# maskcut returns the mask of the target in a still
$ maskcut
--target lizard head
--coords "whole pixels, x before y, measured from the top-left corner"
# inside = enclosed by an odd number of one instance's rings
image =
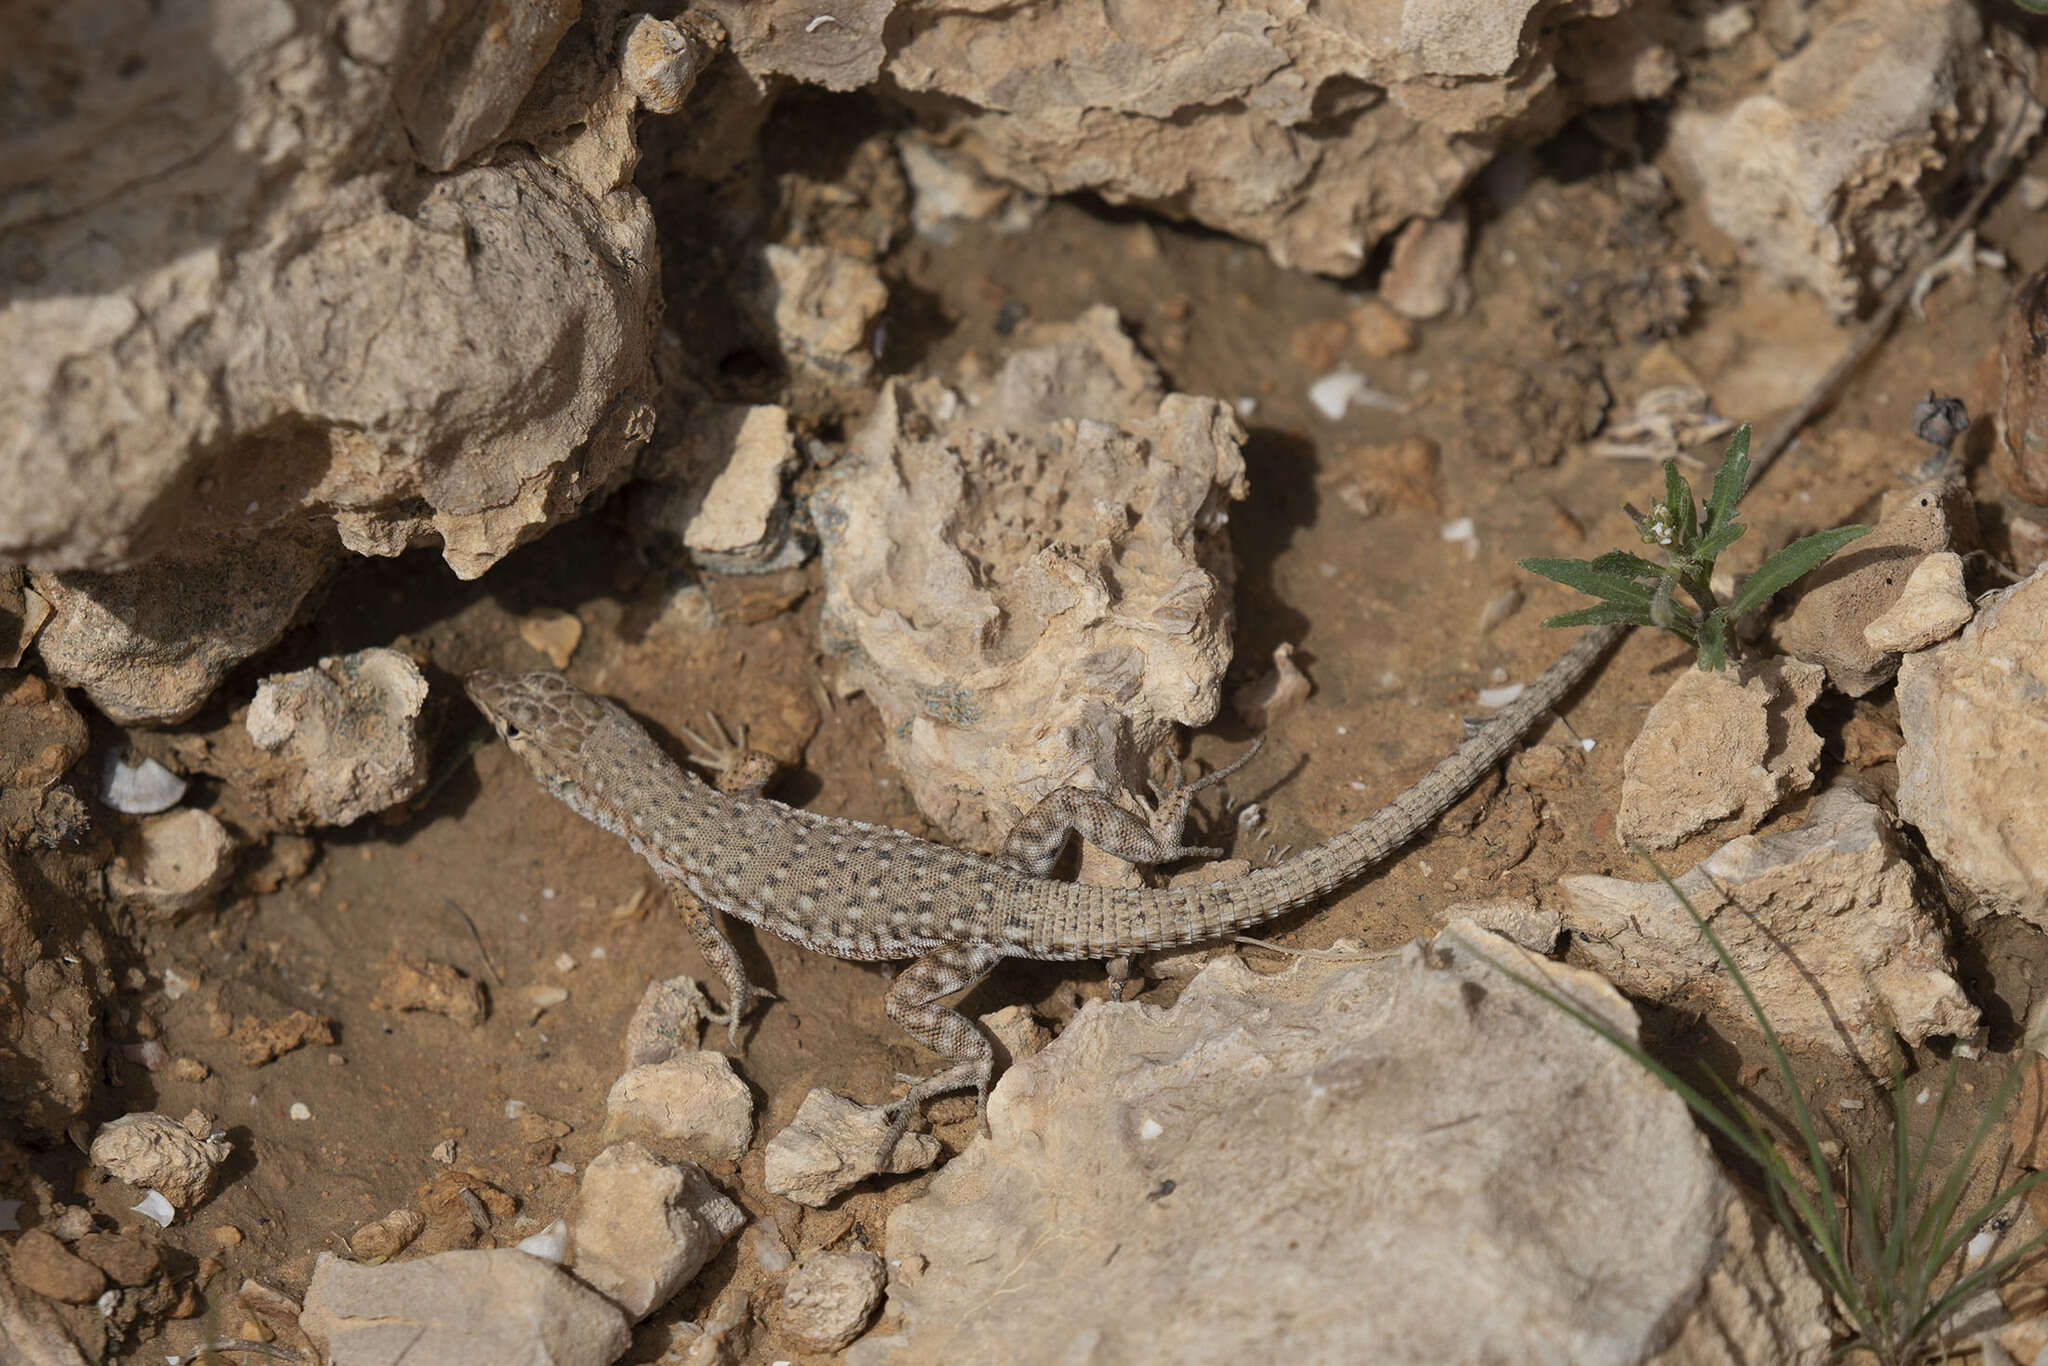
[[[481,669],[465,677],[466,694],[515,753],[544,781],[556,774],[572,770],[587,738],[604,719],[604,704],[574,686],[561,674],[550,670],[511,674]]]

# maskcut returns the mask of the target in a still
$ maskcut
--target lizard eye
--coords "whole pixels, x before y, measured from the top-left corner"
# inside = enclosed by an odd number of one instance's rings
[[[518,738],[521,733],[519,727],[515,724],[507,722],[503,728],[503,733],[506,739],[510,740]]]

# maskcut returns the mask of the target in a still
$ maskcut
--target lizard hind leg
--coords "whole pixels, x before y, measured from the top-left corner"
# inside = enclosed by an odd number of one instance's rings
[[[986,1106],[994,1058],[991,1043],[972,1020],[939,1000],[967,989],[985,977],[1003,955],[985,944],[943,946],[917,959],[895,979],[885,999],[886,1014],[917,1041],[949,1061],[950,1066],[913,1084],[907,1093],[887,1107],[893,1123],[881,1155],[885,1162],[923,1101],[952,1091],[973,1088],[977,1097],[977,1113],[983,1134],[988,1133]]]
[[[1187,814],[1195,795],[1226,780],[1257,756],[1262,739],[1226,767],[1184,784],[1176,757],[1170,782],[1163,790],[1156,787],[1142,819],[1094,789],[1061,787],[1040,800],[1010,831],[1001,858],[1029,876],[1049,877],[1071,834],[1077,833],[1090,844],[1126,862],[1146,866],[1184,859],[1221,857],[1221,849],[1181,844]]]
[[[669,887],[676,909],[702,955],[726,986],[728,1005],[723,1015],[707,1012],[707,1018],[727,1026],[729,1043],[739,1046],[739,1026],[750,1011],[756,997],[769,994],[752,986],[734,947],[717,922],[714,914],[685,885],[670,882]]]

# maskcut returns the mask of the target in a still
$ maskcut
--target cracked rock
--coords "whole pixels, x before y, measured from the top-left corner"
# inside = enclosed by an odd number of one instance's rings
[[[1830,1339],[1821,1294],[1769,1220],[1750,1222],[1680,1100],[1625,1056],[1537,997],[1492,973],[1474,950],[1539,977],[1633,1035],[1634,1011],[1592,972],[1522,956],[1505,941],[1465,924],[1373,962],[1305,960],[1271,976],[1221,957],[1190,982],[1173,1007],[1091,1002],[1047,1050],[1011,1069],[990,1097],[991,1138],[969,1146],[888,1218],[891,1335],[854,1344],[848,1365],[1075,1360],[1231,1363],[1260,1358],[1280,1342],[1299,1360],[1422,1363],[1523,1359],[1533,1342],[1576,1366],[1635,1366],[1674,1339],[1713,1338],[1732,1308],[1752,1360],[1818,1362]],[[1598,1249],[1599,1275],[1586,1275],[1585,1250]],[[1776,1293],[1745,1295],[1776,1273]]]
[[[819,1087],[809,1091],[790,1125],[768,1142],[765,1152],[764,1183],[769,1191],[811,1208],[823,1208],[844,1191],[877,1173],[902,1174],[927,1168],[938,1160],[941,1145],[931,1135],[913,1132],[902,1134],[886,1164],[879,1160],[880,1149],[893,1125],[883,1106],[864,1106]]]
[[[745,1155],[753,1137],[753,1096],[723,1054],[691,1050],[655,1063],[631,1067],[615,1081],[606,1099],[606,1137],[616,1136],[680,1142],[715,1159],[735,1162]]]
[[[1892,1029],[1916,1046],[1931,1035],[1968,1035],[1979,1017],[1956,981],[1941,928],[1915,897],[1913,869],[1901,856],[1882,811],[1851,789],[1833,786],[1812,800],[1803,825],[1773,835],[1736,838],[1675,881],[1716,931],[1782,1039],[1842,1053],[1877,1076],[1890,1075]],[[1577,874],[1559,880],[1568,903],[1564,920],[1588,960],[1633,995],[1703,1010],[1719,1029],[1754,1031],[1754,1016],[1680,902],[1663,884]]]
[[[664,1304],[702,1269],[746,1222],[744,1211],[722,1194],[694,1164],[665,1162],[638,1144],[629,1142],[606,1148],[586,1167],[567,1219],[571,1243],[571,1265],[577,1277],[605,1295],[637,1321]]]
[[[259,685],[244,722],[250,741],[271,760],[244,777],[245,785],[261,788],[274,825],[289,830],[345,825],[405,800],[421,790],[428,776],[428,749],[422,727],[428,683],[409,656],[381,647],[321,660],[315,668],[267,677]]]
[[[221,1167],[234,1148],[208,1115],[196,1109],[179,1122],[159,1113],[141,1112],[125,1115],[102,1126],[91,1143],[90,1160],[110,1175],[140,1190],[155,1190],[181,1212],[200,1205],[213,1190]]]
[[[1624,779],[1615,829],[1622,847],[1668,848],[1705,831],[1724,839],[1754,831],[1786,796],[1811,787],[1822,749],[1821,738],[1806,721],[1806,710],[1818,699],[1825,673],[1819,666],[1796,660],[1769,660],[1717,670],[1686,669],[1653,707],[1624,758]]]
[[[872,417],[812,500],[825,560],[824,642],[843,667],[843,689],[864,691],[880,710],[890,751],[921,810],[959,843],[992,848],[1025,809],[1062,784],[1143,795],[1149,758],[1179,727],[1213,719],[1230,656],[1232,563],[1225,528],[1228,504],[1246,493],[1242,427],[1224,402],[1165,392],[1157,370],[1124,335],[1114,311],[1099,306],[1071,324],[1034,326],[992,379],[952,388],[937,380],[885,385]]]
[[[1902,654],[1925,649],[1951,637],[1971,620],[1974,610],[1964,585],[1962,558],[1951,551],[1928,555],[1913,569],[1897,602],[1865,628],[1865,641],[1874,648]]]
[[[841,1252],[814,1250],[801,1257],[785,1281],[780,1306],[780,1325],[815,1351],[832,1352],[843,1350],[861,1334],[879,1304],[887,1278],[882,1258],[869,1251]]]
[[[551,1263],[513,1248],[486,1250],[460,1250],[374,1267],[359,1266],[325,1252],[316,1262],[298,1324],[333,1366],[396,1366],[401,1362],[432,1362],[439,1366],[609,1366],[632,1343],[629,1322],[616,1305]]]
[[[1901,666],[1897,693],[1904,743],[1898,755],[1900,815],[1917,828],[1948,879],[1966,889],[1985,907],[2048,927],[2048,789],[2041,776],[2048,761],[2048,567],[2019,584],[1983,599],[1973,622],[1955,639],[1907,657]]]

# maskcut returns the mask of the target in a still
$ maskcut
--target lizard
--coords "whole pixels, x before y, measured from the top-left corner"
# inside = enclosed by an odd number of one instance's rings
[[[1605,625],[1584,632],[1549,668],[1404,792],[1345,831],[1273,865],[1199,885],[1157,888],[1101,887],[1054,879],[1051,872],[1074,834],[1131,863],[1152,865],[1221,853],[1180,843],[1193,796],[1227,777],[1252,756],[1185,786],[1176,779],[1143,820],[1097,791],[1066,786],[1047,794],[1017,822],[999,856],[964,851],[898,830],[787,806],[760,795],[771,769],[762,763],[738,766],[715,788],[679,764],[622,706],[579,689],[560,673],[475,671],[464,680],[467,695],[546,790],[584,817],[627,840],[664,881],[701,952],[728,989],[724,1023],[733,1037],[757,995],[713,909],[809,950],[857,961],[909,961],[886,992],[888,1017],[947,1062],[885,1108],[892,1122],[888,1150],[926,1099],[971,1087],[984,1128],[994,1055],[987,1036],[943,999],[969,989],[1005,958],[1052,960],[1116,959],[1213,940],[1324,899],[1379,865],[1455,804],[1588,674],[1627,628]]]

